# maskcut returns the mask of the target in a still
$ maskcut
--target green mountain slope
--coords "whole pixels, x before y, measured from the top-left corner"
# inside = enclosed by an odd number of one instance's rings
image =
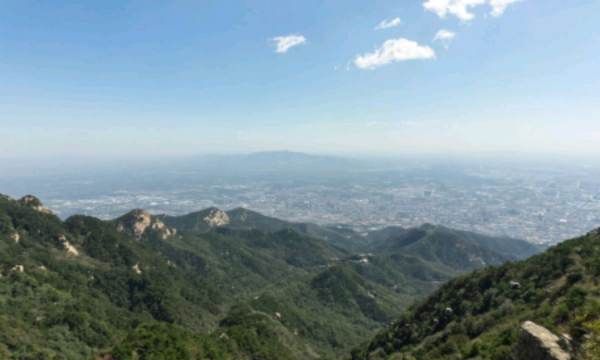
[[[273,321],[246,320],[238,324],[222,323],[223,319],[237,319],[233,314],[227,314],[233,302],[227,295],[235,292],[224,279],[232,279],[231,271],[222,270],[240,263],[250,268],[262,265],[285,275],[287,263],[276,264],[272,258],[264,259],[241,251],[225,255],[233,258],[216,271],[210,268],[219,259],[207,259],[176,244],[162,240],[162,233],[155,227],[138,238],[129,236],[129,231],[121,229],[112,222],[105,222],[89,217],[75,216],[64,222],[52,215],[3,197],[0,201],[0,324],[0,358],[34,359],[56,357],[70,359],[92,358],[96,354],[103,352],[119,354],[119,358],[128,359],[158,341],[166,341],[168,345],[157,354],[186,353],[179,358],[204,358],[205,354],[214,353],[214,358],[253,358],[257,353],[269,359],[281,358],[273,353],[293,353],[306,347],[297,337],[285,336],[287,330]],[[240,284],[252,278],[249,284],[268,282],[259,272],[242,269],[238,270],[248,277],[239,280]],[[166,326],[182,334],[181,341],[172,342],[159,333]],[[214,336],[216,329],[227,334],[225,340]],[[229,245],[233,249],[238,247],[220,241],[220,252]],[[130,220],[130,216],[141,214],[137,211],[117,221]],[[298,351],[298,358],[304,353],[316,355],[313,351]],[[282,336],[262,336],[268,332],[273,332]],[[214,241],[224,240],[222,236],[215,234]],[[243,258],[251,256],[256,265]],[[251,342],[252,333],[259,343]]]
[[[500,264],[506,261],[525,258],[540,251],[539,247],[525,241],[503,237],[494,237],[470,232],[451,229],[441,226],[427,224],[416,228],[406,229],[389,227],[368,235],[372,240],[369,245],[373,253],[413,255],[431,263],[436,263],[446,267],[445,271],[469,271],[483,266]]]
[[[600,232],[596,231],[577,239],[567,241],[527,260],[478,271],[451,281],[442,287],[426,300],[415,305],[388,329],[380,333],[369,343],[353,352],[352,359],[524,359],[523,351],[518,346],[523,333],[519,325],[526,321],[532,321],[549,329],[556,334],[569,334],[572,357],[586,359],[600,359],[600,286],[598,279],[600,272]]]
[[[383,250],[369,254],[355,254],[353,243],[341,240],[359,236],[346,229],[334,230],[314,225],[290,223],[240,209],[226,213],[213,209],[178,217],[152,215],[142,210],[134,210],[112,221],[103,221],[89,216],[74,216],[64,221],[55,216],[32,196],[16,201],[0,195],[0,358],[26,359],[49,358],[79,359],[100,356],[117,359],[204,359],[293,359],[334,358],[346,353],[358,343],[373,336],[414,301],[433,291],[442,282],[464,269],[441,261],[441,257],[425,258],[427,253]],[[436,243],[452,248],[461,243],[454,240],[445,243],[441,237]],[[340,242],[332,242],[331,230]]]
[[[366,244],[365,240],[362,236],[351,230],[342,227],[324,226],[308,223],[298,223],[286,221],[271,217],[243,208],[238,208],[226,211],[215,208],[210,208],[181,216],[172,216],[162,215],[158,217],[171,227],[182,231],[199,233],[208,232],[217,228],[224,228],[236,230],[256,230],[267,233],[285,230],[293,230],[301,234],[321,239],[332,245],[349,250],[355,250],[364,249]]]

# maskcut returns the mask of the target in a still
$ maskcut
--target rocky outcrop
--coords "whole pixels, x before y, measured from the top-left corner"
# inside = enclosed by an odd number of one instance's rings
[[[137,209],[123,216],[117,220],[117,231],[127,233],[133,236],[139,241],[145,235],[152,233],[157,235],[164,240],[176,235],[176,229],[168,227],[163,221],[143,210]]]
[[[15,243],[19,243],[21,238],[20,234],[19,233],[15,231],[9,236],[11,240],[15,242]]]
[[[41,213],[48,214],[52,214],[52,213],[48,208],[44,207],[42,203],[37,197],[31,195],[27,195],[18,200],[18,202],[22,205],[24,205],[29,207]]]
[[[132,265],[132,269],[136,274],[141,275],[142,273],[142,271],[139,265],[139,263],[136,263],[133,267]]]
[[[208,214],[203,220],[211,227],[219,227],[227,225],[230,223],[230,219],[227,213],[219,209],[211,209]]]
[[[519,360],[570,360],[573,358],[569,349],[570,345],[568,336],[560,337],[543,327],[531,321],[525,321],[521,326],[521,333],[519,341],[515,348],[515,358]]]
[[[176,235],[176,229],[172,228],[170,228],[160,220],[155,218],[152,224],[151,229],[159,234],[162,239],[165,240]]]
[[[24,266],[22,265],[16,265],[10,269],[12,270],[10,271],[14,272],[18,272],[23,273],[24,271]]]
[[[60,234],[58,237],[59,242],[61,243],[69,255],[77,256],[79,255],[79,251],[69,242],[64,234]]]
[[[142,236],[150,226],[152,221],[152,215],[140,209],[136,209],[138,210],[134,210],[120,218],[116,229],[120,232],[130,233],[139,240]]]

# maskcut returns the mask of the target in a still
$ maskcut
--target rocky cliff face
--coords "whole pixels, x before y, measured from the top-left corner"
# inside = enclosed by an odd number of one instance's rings
[[[560,337],[541,326],[531,321],[525,321],[521,326],[521,335],[518,343],[515,349],[515,358],[521,360],[570,360],[573,358],[570,352],[570,338],[566,335]]]
[[[144,210],[136,209],[118,219],[117,220],[117,231],[127,233],[133,236],[138,240],[141,240],[143,236],[153,233],[158,235],[161,239],[165,240],[176,235],[176,229],[169,227],[160,220]]]
[[[58,236],[58,240],[62,245],[66,251],[69,255],[77,256],[80,254],[78,249],[69,242],[65,234],[61,234],[59,235]]]
[[[209,213],[203,220],[211,227],[219,227],[224,226],[230,223],[230,219],[228,215],[224,211],[217,209],[211,209]]]

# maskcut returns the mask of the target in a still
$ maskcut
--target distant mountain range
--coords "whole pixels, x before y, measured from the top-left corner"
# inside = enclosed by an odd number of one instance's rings
[[[451,278],[474,269],[520,259],[540,251],[537,247],[521,240],[492,237],[430,225],[412,229],[388,228],[366,234],[359,234],[349,229],[287,222],[241,208],[226,212],[213,208],[181,216],[153,215],[139,208],[109,222],[78,214],[63,221],[54,215],[33,195],[17,200],[0,196],[0,358],[137,359],[306,359],[342,357],[358,344],[370,338],[403,313],[410,304],[425,297]]]
[[[288,151],[269,151],[244,154],[218,155],[220,154],[198,156],[182,160],[180,165],[177,161],[171,162],[170,167],[187,169],[194,171],[219,174],[225,176],[236,174],[243,176],[255,176],[259,174],[263,176],[292,176],[312,174],[336,174],[369,169],[374,167],[373,163],[356,159],[343,157],[311,154]]]

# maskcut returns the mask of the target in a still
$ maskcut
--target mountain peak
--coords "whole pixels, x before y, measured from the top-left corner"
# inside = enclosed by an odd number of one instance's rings
[[[243,207],[238,207],[228,211],[227,213],[231,220],[232,219],[236,219],[234,220],[241,223],[245,223],[247,221],[249,217],[254,216],[262,216],[262,214],[260,214]]]
[[[420,226],[420,229],[427,231],[433,231],[442,228],[441,226],[436,225],[429,223],[425,223]]]
[[[117,231],[127,233],[134,236],[135,238],[139,240],[146,234],[153,232],[157,233],[164,241],[176,234],[176,229],[168,227],[163,221],[142,209],[135,209],[117,219]]]
[[[43,213],[48,214],[52,214],[52,213],[48,208],[44,207],[41,201],[36,197],[32,195],[26,195],[17,201],[22,205],[28,206],[37,211]]]

